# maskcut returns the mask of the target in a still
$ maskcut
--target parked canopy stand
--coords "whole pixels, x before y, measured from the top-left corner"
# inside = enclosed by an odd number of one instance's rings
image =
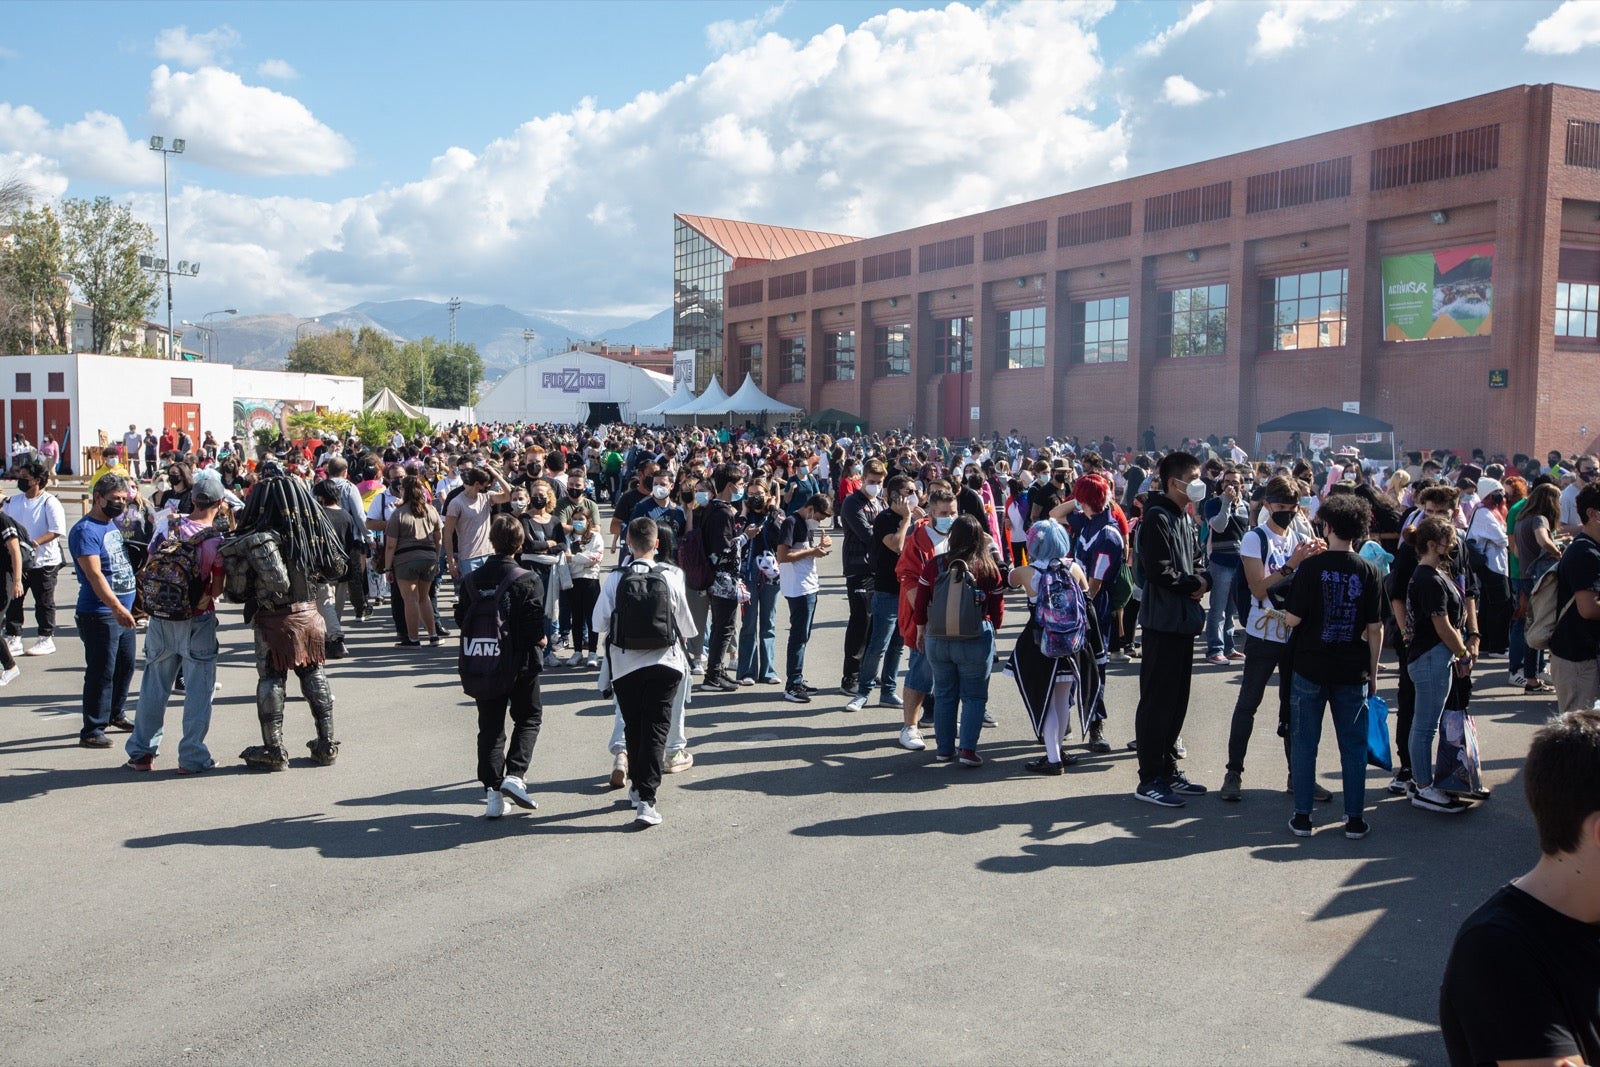
[[[1275,432],[1298,432],[1306,434],[1326,434],[1330,436],[1347,436],[1385,433],[1389,435],[1390,451],[1393,462],[1398,463],[1398,456],[1395,451],[1394,425],[1372,417],[1338,409],[1320,407],[1291,413],[1257,425],[1254,456],[1261,455],[1261,434]]]

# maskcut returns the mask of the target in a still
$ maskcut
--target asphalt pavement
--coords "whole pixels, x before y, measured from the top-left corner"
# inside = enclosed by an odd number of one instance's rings
[[[993,676],[981,769],[941,764],[897,747],[898,710],[845,711],[837,689],[846,609],[836,554],[828,559],[807,673],[823,690],[809,706],[785,703],[777,686],[695,697],[686,718],[696,765],[663,783],[660,827],[636,831],[623,792],[606,788],[611,711],[586,671],[544,675],[544,724],[528,780],[540,808],[488,823],[475,773],[475,711],[457,685],[454,648],[395,649],[385,607],[374,622],[348,625],[351,658],[330,664],[341,756],[329,769],[305,758],[312,719],[298,695],[289,704],[286,735],[296,757],[287,773],[247,771],[237,754],[258,741],[249,632],[228,608],[210,746],[219,766],[200,777],[173,773],[181,701],[169,704],[169,738],[151,775],[122,770],[123,752],[77,748],[83,655],[71,625],[75,581],[63,574],[57,656],[22,659],[23,676],[0,692],[0,804],[4,804],[6,935],[0,949],[0,1063],[456,1063],[463,1062],[768,1064],[992,1063],[1439,1064],[1437,984],[1455,928],[1497,886],[1533,864],[1537,848],[1517,775],[1532,732],[1553,707],[1483,667],[1474,700],[1491,800],[1461,817],[1423,813],[1384,793],[1385,773],[1368,775],[1368,839],[1342,837],[1338,801],[1321,807],[1313,839],[1293,838],[1272,699],[1260,714],[1240,804],[1202,797],[1173,812],[1136,802],[1132,730],[1138,663],[1114,665],[1107,694],[1114,751],[1043,779],[1020,770],[1038,752],[1011,679]],[[1197,664],[1186,738],[1188,776],[1217,788],[1240,668]],[[1331,729],[1318,762],[1323,783],[1339,794]],[[1014,601],[999,646],[1009,651],[1023,615]],[[1396,677],[1390,664],[1381,689],[1393,701]]]

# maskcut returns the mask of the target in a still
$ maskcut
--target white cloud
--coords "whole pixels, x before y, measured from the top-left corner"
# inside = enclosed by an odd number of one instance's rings
[[[754,43],[761,34],[775,24],[789,4],[789,0],[783,1],[769,8],[757,17],[743,20],[720,20],[709,24],[706,28],[707,43],[714,52],[721,53],[745,48]]]
[[[130,138],[118,117],[99,111],[89,112],[81,120],[54,128],[41,113],[29,106],[0,103],[0,152],[17,153],[20,158],[35,159],[31,167],[36,173],[49,160],[51,170],[82,180],[118,182],[160,180],[160,159],[149,150],[145,141]]]
[[[1212,14],[1216,7],[1214,0],[1199,0],[1174,24],[1139,46],[1138,53],[1144,56],[1151,57],[1160,55],[1171,42],[1185,34],[1196,25]]]
[[[299,75],[298,71],[287,61],[279,58],[269,58],[258,65],[257,74],[263,77],[283,81],[296,79]]]
[[[240,35],[226,24],[204,33],[192,34],[182,25],[161,30],[155,38],[154,51],[158,59],[174,63],[180,67],[192,69],[214,64],[225,58],[228,53],[240,43]]]
[[[1600,44],[1600,0],[1565,0],[1556,10],[1536,24],[1526,37],[1525,50],[1539,54],[1568,55],[1592,45]]]
[[[1181,75],[1171,75],[1164,80],[1162,99],[1169,104],[1180,107],[1193,106],[1218,94],[1214,92],[1202,89]]]
[[[1295,48],[1305,40],[1307,26],[1316,23],[1335,21],[1350,12],[1354,5],[1354,0],[1274,0],[1268,10],[1262,14],[1257,24],[1257,38],[1251,51],[1258,56],[1272,56]]]
[[[318,121],[298,99],[265,87],[246,85],[237,74],[217,67],[205,67],[193,73],[175,72],[163,65],[152,72],[148,104],[151,119],[171,136],[186,138],[194,159],[220,168],[255,175],[328,174],[347,166],[354,160],[354,151],[344,137]]]

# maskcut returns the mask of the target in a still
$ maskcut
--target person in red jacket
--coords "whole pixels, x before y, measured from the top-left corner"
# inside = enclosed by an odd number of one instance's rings
[[[907,673],[903,684],[904,718],[898,744],[909,750],[920,751],[926,747],[920,731],[918,711],[933,689],[932,669],[924,652],[918,648],[916,614],[923,588],[921,582],[928,561],[946,550],[946,538],[955,520],[957,510],[954,493],[946,483],[937,481],[929,484],[925,516],[922,508],[909,507],[902,522],[900,558],[895,571],[900,584],[900,605],[898,623],[902,639],[910,652]]]

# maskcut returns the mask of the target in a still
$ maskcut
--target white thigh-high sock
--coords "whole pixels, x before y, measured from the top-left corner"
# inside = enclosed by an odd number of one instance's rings
[[[1044,722],[1043,737],[1047,757],[1051,763],[1059,763],[1061,759],[1061,743],[1063,735],[1063,725],[1060,708],[1055,700],[1050,701]]]

